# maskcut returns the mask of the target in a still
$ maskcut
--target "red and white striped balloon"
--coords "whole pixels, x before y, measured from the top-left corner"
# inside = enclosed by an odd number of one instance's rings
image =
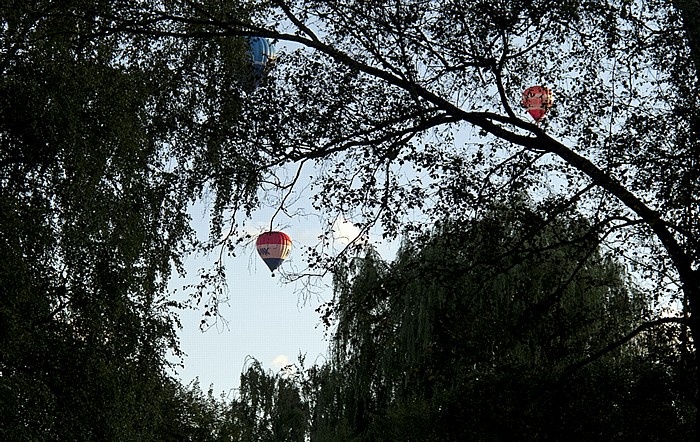
[[[552,107],[553,103],[553,96],[552,92],[549,88],[542,86],[533,86],[526,89],[523,93],[522,101],[521,103],[535,120],[538,123],[545,115],[548,109]]]
[[[288,235],[282,232],[276,231],[262,233],[257,239],[256,244],[257,251],[274,276],[274,272],[290,254],[292,245],[292,241]]]

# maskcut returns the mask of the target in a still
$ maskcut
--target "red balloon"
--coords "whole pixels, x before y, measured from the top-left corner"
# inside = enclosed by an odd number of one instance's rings
[[[534,119],[537,123],[544,117],[548,109],[552,107],[553,103],[553,96],[552,92],[549,88],[542,86],[533,86],[526,89],[523,93],[522,104]]]
[[[262,233],[257,239],[256,246],[258,253],[273,274],[274,277],[274,270],[281,265],[284,260],[288,257],[291,251],[292,242],[289,236],[283,232],[273,231]]]

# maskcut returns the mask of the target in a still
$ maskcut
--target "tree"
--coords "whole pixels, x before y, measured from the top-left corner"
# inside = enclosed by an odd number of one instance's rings
[[[355,440],[554,440],[571,437],[593,440],[665,440],[688,439],[693,434],[691,398],[686,397],[682,366],[672,340],[679,327],[663,325],[664,334],[647,331],[625,345],[593,359],[588,356],[644,322],[653,309],[649,302],[628,286],[628,279],[620,266],[602,252],[590,222],[572,213],[555,219],[541,219],[539,209],[517,201],[493,206],[483,216],[463,224],[447,219],[431,233],[412,243],[406,243],[393,263],[387,265],[371,252],[337,281],[336,315],[338,320],[334,341],[332,367],[347,380],[339,385],[343,413],[351,422]],[[533,223],[543,224],[534,235],[529,227]]]
[[[484,204],[510,188],[553,198],[561,203],[546,209],[548,216],[568,205],[588,210],[607,245],[634,267],[648,297],[663,303],[675,299],[681,304],[679,345],[691,366],[697,366],[699,281],[698,166],[700,114],[698,103],[698,1],[538,1],[342,2],[276,0],[271,2],[253,2],[255,13],[250,20],[220,15],[202,3],[187,1],[181,3],[197,12],[195,20],[189,10],[157,12],[113,28],[158,36],[160,25],[198,23],[198,34],[174,33],[182,37],[217,38],[224,35],[256,35],[293,42],[307,48],[282,59],[276,69],[277,80],[250,97],[252,105],[242,110],[246,134],[253,134],[257,147],[256,162],[265,182],[278,183],[280,209],[291,211],[284,196],[299,179],[284,182],[273,179],[280,166],[297,166],[315,163],[323,172],[313,184],[314,207],[330,217],[342,214],[366,230],[378,224],[389,237],[426,228],[447,213],[481,214]],[[553,86],[557,104],[542,124],[536,124],[516,111],[522,90],[536,83]],[[310,268],[326,272],[339,261],[322,246],[308,251]],[[472,137],[465,143],[453,141],[466,131]],[[252,139],[247,135],[236,140],[243,147]],[[695,369],[695,398],[700,373]]]
[[[304,441],[308,430],[308,407],[302,394],[301,387],[298,381],[299,373],[290,373],[286,376],[282,373],[275,374],[265,371],[257,360],[251,359],[250,364],[241,377],[240,394],[227,405],[223,418],[226,428],[232,429],[230,440],[241,441],[265,441],[298,442]]]
[[[211,171],[225,146],[209,126],[213,120],[231,126],[238,98],[245,85],[245,48],[240,38],[191,42],[145,39],[135,35],[102,33],[104,24],[125,21],[153,4],[78,0],[60,3],[48,1],[12,1],[0,6],[0,308],[0,437],[4,440],[157,440],[167,427],[166,406],[178,398],[167,371],[169,354],[178,355],[176,307],[166,287],[173,270],[181,269],[182,254],[193,245],[187,205],[202,192],[198,159],[205,156]],[[218,182],[210,185],[222,191],[229,184]]]
[[[698,33],[696,0],[611,0],[603,2],[533,0],[359,2],[285,1],[226,3],[189,0],[159,2],[113,2],[109,5],[78,1],[57,12],[49,1],[34,8],[5,8],[3,74],[11,74],[29,46],[51,28],[42,26],[50,19],[73,26],[59,34],[75,48],[97,55],[93,41],[111,41],[110,66],[129,66],[163,88],[146,105],[152,143],[177,161],[173,176],[185,178],[175,201],[214,191],[212,242],[201,247],[233,248],[243,240],[239,223],[270,196],[281,212],[291,213],[289,198],[306,165],[315,164],[320,173],[311,186],[314,208],[329,218],[341,214],[366,230],[377,224],[388,237],[425,230],[447,213],[463,214],[465,218],[483,213],[485,203],[505,192],[525,190],[536,198],[550,197],[558,202],[544,209],[543,217],[551,217],[569,205],[587,211],[602,240],[634,270],[647,297],[665,303],[670,299],[681,303],[679,350],[691,367],[697,367],[699,274],[698,160]],[[240,36],[252,35],[289,41],[307,48],[281,58],[269,83],[252,92],[236,84],[232,54],[243,52]],[[536,83],[554,87],[557,105],[542,124],[535,124],[515,112],[522,90]],[[308,251],[310,270],[329,271],[341,262],[322,245]],[[12,141],[3,165],[19,166],[17,146],[33,145],[30,138],[21,143]],[[158,75],[137,63],[147,57],[155,63]],[[202,285],[204,289],[223,275],[220,266]],[[280,171],[295,165],[298,172],[285,182]],[[693,368],[695,405],[700,373]],[[466,142],[454,142],[466,132],[473,137]],[[40,100],[37,111],[56,101]],[[216,233],[230,232],[221,244]]]

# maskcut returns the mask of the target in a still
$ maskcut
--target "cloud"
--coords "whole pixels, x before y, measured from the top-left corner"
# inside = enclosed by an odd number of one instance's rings
[[[360,229],[352,223],[348,221],[340,214],[333,224],[333,236],[334,240],[341,244],[346,245],[353,241],[362,233]],[[359,241],[366,242],[366,238],[360,238]]]
[[[290,364],[289,358],[285,355],[277,355],[272,362],[273,372],[283,372],[280,374],[284,377],[293,376],[297,371],[297,366]]]
[[[286,366],[290,365],[289,358],[285,355],[277,355],[272,361],[272,366],[275,371],[277,371],[281,369]]]

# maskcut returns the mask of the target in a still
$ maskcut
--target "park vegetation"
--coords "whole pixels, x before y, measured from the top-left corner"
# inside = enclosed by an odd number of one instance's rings
[[[408,1],[11,0],[0,5],[0,436],[4,440],[540,440],[582,437],[588,440],[691,440],[697,438],[700,326],[700,7],[698,0],[476,0]],[[310,288],[323,275],[333,276],[333,295],[318,313],[332,336],[328,363],[270,374],[252,359],[242,374],[239,396],[222,399],[194,384],[183,387],[171,376],[172,356],[178,356],[178,310],[201,308],[203,329],[215,320],[226,288],[227,255],[238,253],[251,238],[245,233],[257,209],[270,207],[291,221],[306,200],[324,228],[318,243],[296,249],[305,264],[285,277]],[[189,301],[176,301],[167,285],[192,251],[216,257],[189,291]],[[245,39],[255,35],[288,47],[261,78],[252,78]],[[555,105],[536,123],[519,107],[522,91],[536,84],[553,89]],[[351,220],[364,234],[339,253],[331,247],[334,220]],[[394,260],[382,259],[365,240],[371,231],[404,244]],[[190,208],[204,200],[211,221],[208,239],[198,237],[192,226]]]

